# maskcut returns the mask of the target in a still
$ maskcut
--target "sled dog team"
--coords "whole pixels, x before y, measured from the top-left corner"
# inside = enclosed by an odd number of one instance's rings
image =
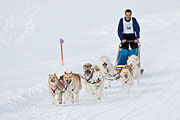
[[[103,88],[107,89],[111,87],[111,79],[109,78],[114,78],[113,80],[120,80],[122,84],[122,88],[129,94],[130,92],[130,88],[136,78],[138,84],[139,84],[140,70],[140,64],[139,57],[134,55],[133,55],[128,58],[127,65],[120,70],[122,71],[119,71],[119,74],[115,71],[113,66],[108,57],[104,56],[101,57],[99,67],[97,65],[93,65],[89,63],[83,65],[83,71],[84,71],[83,75],[70,72],[71,73],[66,73],[65,71],[63,75],[58,78],[56,74],[49,74],[48,81],[49,94],[50,94],[52,101],[53,104],[57,104],[55,103],[58,102],[60,104],[65,104],[67,100],[71,101],[72,103],[80,101],[79,100],[79,93],[82,88],[82,85],[81,80],[83,81],[86,92],[91,95],[95,97],[95,101],[97,100],[101,100],[101,99],[103,95]],[[113,76],[117,74],[118,78]],[[56,102],[55,96],[57,95],[57,100]]]

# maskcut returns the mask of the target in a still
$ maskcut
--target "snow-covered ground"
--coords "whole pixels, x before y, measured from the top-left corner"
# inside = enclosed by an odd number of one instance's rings
[[[149,1],[138,0],[136,1],[129,1],[113,0],[109,1],[101,0],[73,0],[18,0],[14,1],[10,0],[1,0],[0,3],[0,94],[0,120],[37,120],[41,119],[53,120],[57,119],[62,120],[67,120],[76,119],[83,120],[100,119],[107,120],[111,119],[124,120],[178,120],[180,119],[180,64],[179,47],[180,41],[179,34],[180,22],[180,4],[179,0],[167,1],[169,0]],[[122,89],[120,81],[113,81],[111,89],[104,90],[104,95],[101,101],[94,102],[94,98],[86,93],[84,89],[80,92],[80,102],[74,104],[68,103],[64,105],[52,105],[48,92],[47,83],[47,78],[49,73],[56,73],[60,76],[64,71],[71,72],[82,73],[82,64],[89,62],[95,64],[99,64],[99,58],[103,55],[107,55],[114,64],[118,47],[119,39],[117,35],[117,27],[120,17],[123,17],[125,8],[132,8],[133,14],[137,19],[141,27],[141,42],[142,46],[141,53],[141,62],[145,72],[141,79],[140,85],[134,84],[130,95],[127,95]],[[65,40],[64,46],[64,58],[65,66],[61,67],[59,38],[61,37]]]

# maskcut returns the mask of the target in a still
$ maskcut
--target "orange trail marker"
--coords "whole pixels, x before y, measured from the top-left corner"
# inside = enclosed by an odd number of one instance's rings
[[[61,54],[62,66],[64,66],[63,57],[63,49],[62,45],[64,42],[64,41],[61,37],[60,40],[61,50]]]

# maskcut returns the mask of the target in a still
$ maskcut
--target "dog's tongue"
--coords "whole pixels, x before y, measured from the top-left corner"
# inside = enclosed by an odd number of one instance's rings
[[[86,73],[87,76],[89,76],[89,73]]]
[[[66,82],[64,82],[64,85],[67,86],[69,84]]]
[[[128,77],[128,75],[125,75],[126,80]]]

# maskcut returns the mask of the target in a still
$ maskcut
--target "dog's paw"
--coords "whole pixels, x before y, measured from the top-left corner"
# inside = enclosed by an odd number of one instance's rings
[[[53,102],[51,103],[55,105],[56,103],[57,102]]]
[[[89,92],[90,95],[95,95],[95,93],[93,92]]]

